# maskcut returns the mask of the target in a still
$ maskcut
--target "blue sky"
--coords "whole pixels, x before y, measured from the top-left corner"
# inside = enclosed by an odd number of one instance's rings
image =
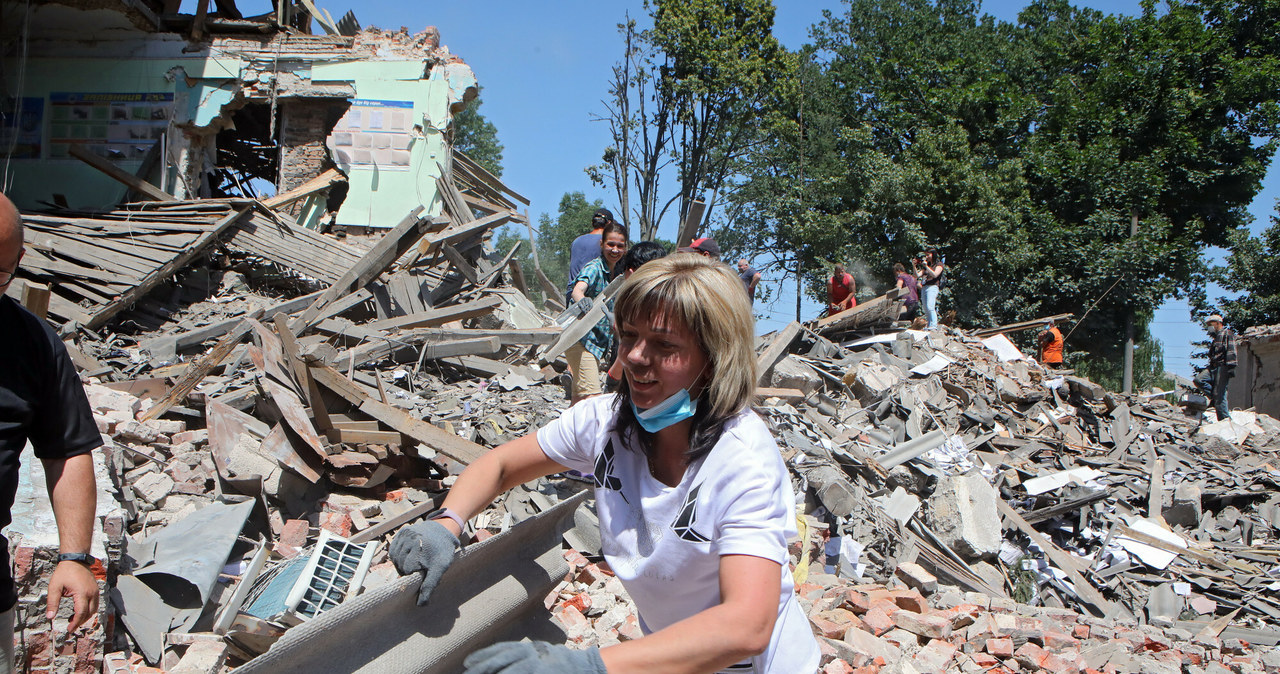
[[[483,113],[496,125],[504,150],[505,182],[532,200],[530,212],[535,219],[540,212],[554,212],[562,193],[581,190],[591,199],[602,198],[609,207],[617,204],[612,192],[592,186],[582,168],[598,162],[610,139],[604,123],[592,121],[592,115],[600,113],[611,67],[620,54],[617,26],[627,12],[641,21],[646,15],[642,2],[543,2],[473,0],[449,3],[330,0],[316,0],[336,18],[352,8],[362,25],[394,30],[404,25],[413,34],[432,24],[439,29],[442,43],[471,66],[484,89]],[[1153,332],[1164,342],[1166,368],[1189,376],[1191,342],[1204,336],[1199,326],[1191,324],[1185,303],[1171,302],[1157,312]],[[810,26],[821,19],[823,9],[841,12],[840,1],[776,0],[775,35],[790,49],[806,43]],[[795,283],[775,285],[778,302],[757,305],[760,331],[772,331],[794,317]],[[1280,172],[1272,170],[1253,208],[1256,232],[1268,222],[1280,192]],[[1014,20],[1025,1],[984,2],[983,10],[1002,20]],[[1136,0],[1075,2],[1107,12],[1137,13],[1140,5]],[[246,14],[266,11],[266,0],[242,0],[239,4]],[[820,308],[809,304],[804,318],[812,318]],[[659,234],[672,239],[676,232],[663,229]],[[1083,309],[1093,298],[1081,298]]]

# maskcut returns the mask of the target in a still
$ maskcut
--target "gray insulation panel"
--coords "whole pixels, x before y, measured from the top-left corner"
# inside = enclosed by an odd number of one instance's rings
[[[560,546],[562,533],[573,525],[573,513],[586,497],[585,491],[499,535],[464,549],[444,576],[426,607],[415,605],[418,574],[378,587],[288,631],[271,649],[237,669],[237,674],[276,674],[286,672],[354,672],[386,674],[424,674],[462,671],[462,660],[472,652],[497,641],[527,637],[545,639],[554,632],[542,600],[569,571]]]

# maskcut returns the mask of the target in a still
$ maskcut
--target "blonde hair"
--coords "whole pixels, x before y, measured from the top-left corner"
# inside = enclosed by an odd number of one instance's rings
[[[710,365],[706,386],[700,397],[706,401],[710,420],[723,421],[750,405],[755,392],[757,376],[754,327],[750,303],[740,280],[727,265],[700,255],[676,254],[648,262],[638,269],[621,287],[615,303],[615,321],[634,323],[658,315],[679,321],[695,335]]]

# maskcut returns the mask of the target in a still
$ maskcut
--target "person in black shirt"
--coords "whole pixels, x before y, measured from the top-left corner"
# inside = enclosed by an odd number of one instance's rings
[[[99,590],[89,554],[96,509],[96,489],[91,451],[102,445],[85,392],[63,343],[49,325],[3,294],[9,287],[23,254],[23,233],[19,212],[6,196],[0,193],[0,527],[9,525],[18,482],[20,455],[28,441],[44,465],[50,498],[58,530],[60,549],[59,561],[50,578],[46,614],[51,621],[63,596],[74,598],[74,614],[67,626],[72,633],[97,613]],[[0,542],[0,633],[12,635],[16,591],[10,566],[7,540]],[[13,666],[12,640],[0,636],[0,651],[9,656],[0,662],[0,672]]]

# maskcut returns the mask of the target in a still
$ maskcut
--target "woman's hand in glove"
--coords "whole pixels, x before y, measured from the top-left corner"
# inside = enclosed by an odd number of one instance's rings
[[[403,575],[421,571],[425,574],[418,591],[417,605],[424,606],[444,573],[452,563],[459,545],[459,539],[437,521],[429,520],[400,529],[390,545],[389,555],[399,573]]]
[[[534,642],[501,642],[473,653],[464,660],[465,674],[608,674],[600,655],[599,649],[594,647],[584,650],[572,650],[565,646],[551,644],[535,640]]]

